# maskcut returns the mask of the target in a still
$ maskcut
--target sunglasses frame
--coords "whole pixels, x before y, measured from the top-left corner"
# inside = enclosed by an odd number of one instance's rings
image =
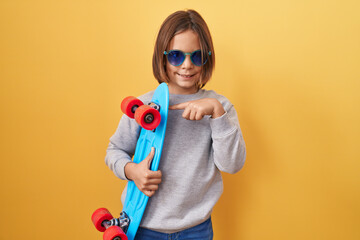
[[[171,65],[175,66],[179,66],[182,65],[185,60],[187,55],[190,55],[190,59],[192,63],[196,66],[201,66],[205,64],[208,60],[207,58],[204,63],[202,65],[198,65],[194,63],[191,56],[193,56],[193,54],[200,51],[201,53],[201,50],[199,49],[192,52],[184,52],[180,50],[174,49],[169,51],[164,51],[164,55],[166,55],[167,59]],[[177,65],[173,65],[168,59],[168,54],[175,51],[177,51],[183,53],[185,57],[181,63]],[[209,51],[208,53],[209,57],[211,55],[211,51]]]

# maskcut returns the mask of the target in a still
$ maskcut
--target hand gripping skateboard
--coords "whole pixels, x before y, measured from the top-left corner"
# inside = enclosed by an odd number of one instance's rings
[[[134,97],[127,97],[122,101],[121,108],[124,113],[131,118],[135,118],[136,122],[142,127],[137,143],[133,160],[134,163],[138,163],[145,159],[149,154],[153,146],[155,149],[155,154],[149,170],[157,171],[159,166],[162,149],[165,136],[169,103],[169,94],[168,87],[164,82],[157,87],[154,93],[151,101],[149,105],[145,105],[138,99]],[[139,226],[149,198],[139,190],[133,181],[128,181],[126,198],[124,204],[123,210],[120,214],[120,218],[113,218],[109,211],[105,208],[100,208],[95,211],[92,216],[92,220],[97,230],[104,232],[103,240],[132,240],[134,239]]]

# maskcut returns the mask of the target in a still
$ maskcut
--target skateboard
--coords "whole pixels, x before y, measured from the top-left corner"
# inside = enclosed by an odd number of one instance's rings
[[[165,136],[167,121],[169,102],[169,91],[166,83],[162,83],[157,88],[154,93],[151,101],[149,105],[144,105],[141,100],[134,97],[128,97],[123,100],[121,104],[121,110],[129,117],[134,119],[142,128],[137,143],[133,160],[134,163],[138,163],[145,159],[149,154],[153,146],[155,149],[155,154],[149,170],[157,171],[159,166],[163,144]],[[149,198],[139,190],[133,181],[128,181],[126,198],[124,204],[123,210],[120,214],[120,218],[113,218],[109,211],[105,208],[100,208],[95,211],[92,216],[92,220],[97,230],[104,232],[103,240],[132,240],[134,239],[139,226]]]

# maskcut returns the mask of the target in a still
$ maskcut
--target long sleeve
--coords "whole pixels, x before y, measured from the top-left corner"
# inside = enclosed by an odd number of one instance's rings
[[[210,124],[212,131],[213,149],[213,153],[214,161],[219,170],[233,174],[239,171],[243,166],[245,162],[246,155],[246,151],[245,144],[239,123],[236,111],[232,105],[227,110],[225,105],[226,113],[218,118],[210,120]]]
[[[229,100],[213,91],[201,90],[194,94],[186,95],[176,95],[170,94],[170,105],[205,98],[217,98],[227,112],[222,116],[213,120],[209,115],[198,121],[190,121],[182,117],[183,110],[169,110],[166,133],[159,168],[162,174],[162,180],[158,190],[149,200],[140,226],[157,231],[171,233],[180,231],[199,224],[209,218],[213,208],[223,192],[223,186],[221,171],[232,173],[239,171],[245,163],[245,145],[235,109]],[[134,153],[138,137],[141,129],[133,119],[123,116],[115,133],[111,138],[106,157],[106,163],[116,176],[122,179],[126,179],[124,167],[131,159]],[[150,101],[152,94],[145,94],[144,99]],[[122,199],[125,199],[126,191],[125,189]]]
[[[138,137],[140,133],[140,126],[136,123],[134,119],[131,119],[124,114],[121,119],[117,129],[113,136],[110,138],[110,142],[107,149],[107,153],[105,158],[105,162],[108,167],[113,171],[116,176],[123,180],[127,179],[125,175],[124,168],[127,163],[130,162],[135,152],[136,145]]]

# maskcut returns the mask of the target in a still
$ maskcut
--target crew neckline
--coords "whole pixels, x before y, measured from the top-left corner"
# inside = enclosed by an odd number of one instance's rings
[[[169,94],[171,97],[180,98],[187,98],[197,96],[202,94],[205,90],[203,89],[199,89],[196,93],[188,94],[173,94],[169,93]]]

